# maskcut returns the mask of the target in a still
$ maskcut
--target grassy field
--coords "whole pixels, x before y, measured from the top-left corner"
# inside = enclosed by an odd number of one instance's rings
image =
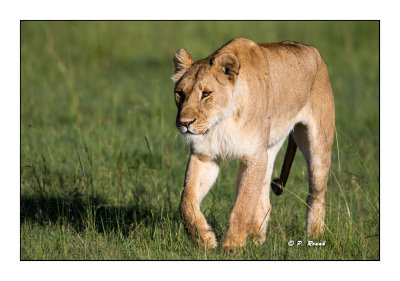
[[[20,200],[21,260],[101,260],[105,259],[162,260],[234,259],[245,260],[379,260],[379,22],[21,22],[21,195]],[[305,234],[305,201],[308,190],[306,164],[299,152],[296,157],[286,190],[280,198],[270,194],[273,209],[265,244],[257,246],[250,241],[243,252],[225,256],[221,249],[207,251],[193,244],[187,237],[177,211],[189,149],[174,127],[176,110],[173,98],[173,84],[170,78],[173,73],[172,56],[178,48],[187,48],[195,59],[203,58],[234,37],[246,37],[257,42],[270,42],[288,40],[299,41],[316,46],[327,63],[335,96],[337,133],[333,149],[333,160],[327,189],[326,234],[319,241],[326,241],[325,247],[288,247],[288,240],[309,240]],[[223,161],[218,181],[203,202],[202,209],[220,241],[226,229],[228,218],[234,203],[236,177],[238,165],[237,160]],[[284,154],[284,148],[277,157],[273,177],[279,174]]]

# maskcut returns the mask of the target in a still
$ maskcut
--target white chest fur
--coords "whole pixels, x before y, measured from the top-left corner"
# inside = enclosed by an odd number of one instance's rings
[[[241,130],[232,118],[225,120],[211,129],[206,135],[196,136],[187,136],[186,139],[191,145],[193,152],[202,154],[214,158],[235,158],[253,154],[259,146],[259,138]]]

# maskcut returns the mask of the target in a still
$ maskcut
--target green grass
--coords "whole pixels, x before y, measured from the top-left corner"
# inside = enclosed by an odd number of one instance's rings
[[[50,259],[141,259],[181,259],[318,260],[379,259],[379,22],[21,22],[21,260]],[[288,240],[308,240],[305,234],[305,199],[309,188],[305,162],[300,153],[296,157],[286,190],[281,197],[271,196],[273,209],[265,244],[257,246],[249,242],[244,252],[224,256],[222,249],[206,251],[195,245],[187,238],[177,212],[189,149],[174,127],[176,110],[173,98],[173,82],[169,79],[173,73],[172,56],[178,48],[188,48],[195,59],[204,58],[233,37],[246,37],[258,42],[293,40],[316,46],[327,63],[335,96],[337,136],[333,148],[333,160],[327,189],[326,234],[319,241],[327,241],[323,248],[287,247]],[[223,162],[218,180],[203,202],[202,209],[221,242],[235,198],[235,186],[238,163],[233,160]],[[277,158],[273,175],[278,176],[284,154],[283,148]]]

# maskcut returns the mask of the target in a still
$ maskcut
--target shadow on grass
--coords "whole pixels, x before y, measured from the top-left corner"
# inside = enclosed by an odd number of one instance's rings
[[[137,225],[150,226],[170,220],[179,224],[179,215],[177,210],[167,210],[162,213],[161,210],[155,209],[145,205],[133,202],[126,206],[117,206],[106,204],[100,198],[92,198],[79,195],[74,196],[45,198],[42,196],[35,196],[29,197],[25,196],[21,196],[20,201],[20,223],[27,222],[34,223],[42,225],[52,223],[62,225],[68,225],[78,232],[82,231],[89,228],[101,233],[113,231],[117,231],[126,237]]]

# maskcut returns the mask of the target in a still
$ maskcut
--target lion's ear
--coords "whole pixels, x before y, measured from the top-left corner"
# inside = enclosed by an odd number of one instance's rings
[[[174,56],[173,60],[175,68],[175,72],[171,79],[176,83],[183,75],[187,70],[194,62],[193,58],[192,57],[188,51],[184,49],[179,49]]]
[[[234,85],[236,81],[239,73],[240,68],[240,64],[238,58],[232,53],[224,53],[220,55],[219,55],[213,60],[212,64],[218,66],[216,67],[220,67],[221,71],[226,75],[227,75],[228,80]]]

